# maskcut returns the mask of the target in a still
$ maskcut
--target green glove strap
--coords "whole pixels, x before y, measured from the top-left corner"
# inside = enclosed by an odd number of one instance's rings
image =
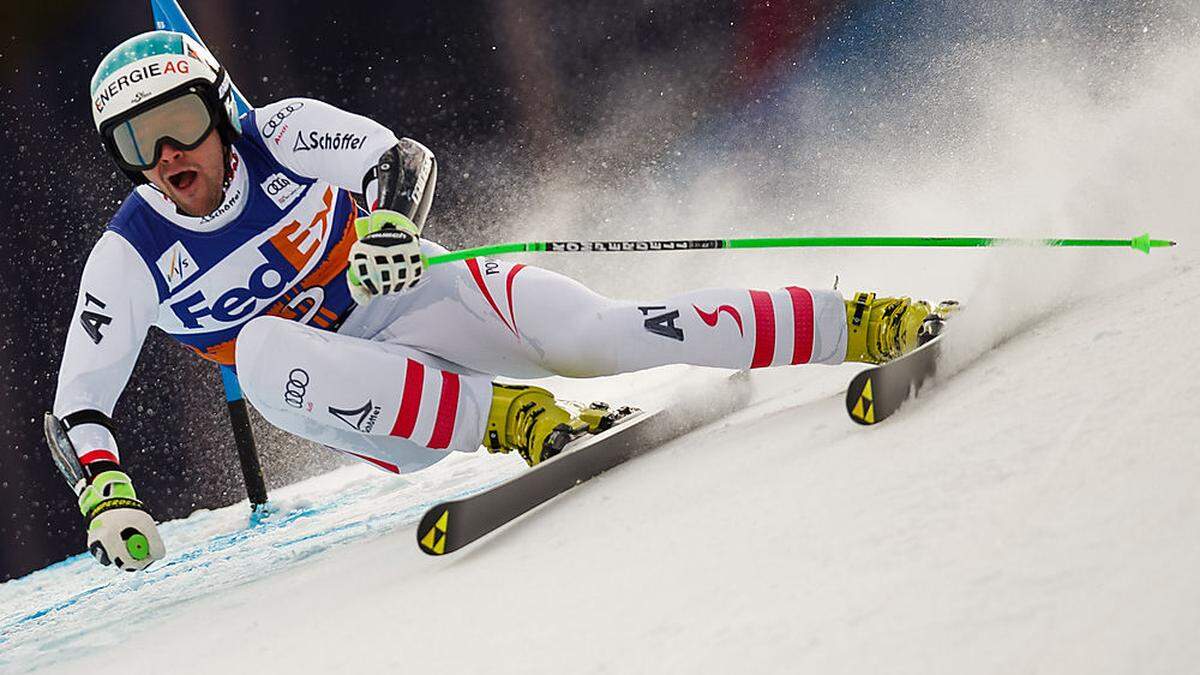
[[[83,490],[79,496],[78,503],[81,513],[86,517],[90,516],[103,501],[115,499],[137,501],[137,496],[130,479],[124,472],[114,470],[100,473]],[[140,507],[140,501],[136,504]]]
[[[399,230],[407,232],[415,236],[420,236],[420,229],[407,217],[401,213],[386,209],[378,209],[365,217],[356,218],[354,222],[356,234],[359,240],[368,235],[381,230],[388,224]]]

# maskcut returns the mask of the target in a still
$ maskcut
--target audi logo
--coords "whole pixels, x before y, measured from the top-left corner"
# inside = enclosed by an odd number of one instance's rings
[[[268,121],[262,128],[262,133],[265,137],[269,137],[273,135],[277,129],[280,122],[288,117],[296,111],[302,108],[304,104],[301,100],[289,104],[274,115]]]
[[[267,187],[267,192],[269,196],[276,196],[280,191],[292,184],[289,178],[280,176],[280,177],[275,179],[270,182]]]
[[[290,406],[298,409],[302,407],[306,390],[310,380],[309,375],[306,371],[300,368],[295,368],[289,374],[283,397],[286,403]]]

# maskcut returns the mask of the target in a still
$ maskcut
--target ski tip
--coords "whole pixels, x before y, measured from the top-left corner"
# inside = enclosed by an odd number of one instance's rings
[[[438,505],[427,511],[417,528],[417,540],[422,551],[429,555],[438,556],[445,554],[447,540],[449,536],[450,518],[450,508],[446,505]]]
[[[862,425],[868,426],[876,424],[873,387],[871,379],[868,375],[861,387],[857,386],[857,379],[847,391],[846,406],[852,420]]]

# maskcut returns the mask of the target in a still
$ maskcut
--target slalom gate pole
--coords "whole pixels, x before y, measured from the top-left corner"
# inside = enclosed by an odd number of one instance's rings
[[[425,258],[426,265],[434,265],[472,258],[513,253],[556,252],[580,253],[681,251],[722,249],[884,247],[914,247],[959,248],[1005,246],[1082,247],[1108,247],[1131,248],[1148,254],[1152,248],[1175,246],[1175,241],[1151,239],[1147,233],[1130,239],[1034,239],[987,237],[889,236],[848,236],[778,237],[722,239],[576,241],[542,241],[509,243],[477,247]]]

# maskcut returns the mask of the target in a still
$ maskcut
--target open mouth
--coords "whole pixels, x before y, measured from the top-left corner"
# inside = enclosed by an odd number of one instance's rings
[[[184,170],[171,175],[167,179],[173,187],[179,190],[185,190],[193,185],[198,175],[196,171],[192,170]]]

